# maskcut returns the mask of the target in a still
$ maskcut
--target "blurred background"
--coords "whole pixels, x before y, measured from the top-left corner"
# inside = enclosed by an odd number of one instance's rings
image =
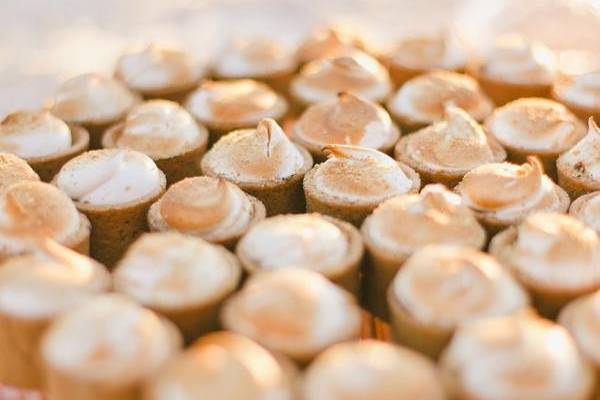
[[[576,72],[600,67],[600,0],[280,0],[2,0],[0,55],[0,115],[17,108],[40,106],[60,82],[71,76],[86,72],[111,73],[117,57],[126,47],[158,41],[187,48],[208,63],[230,39],[241,36],[264,36],[275,37],[292,44],[299,42],[314,26],[332,23],[356,24],[364,35],[375,47],[383,49],[403,36],[414,34],[434,34],[447,29],[455,29],[476,55],[499,33],[519,33],[544,42],[561,53],[561,64],[564,69]]]

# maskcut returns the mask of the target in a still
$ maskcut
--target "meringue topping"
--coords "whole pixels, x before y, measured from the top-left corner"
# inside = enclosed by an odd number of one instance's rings
[[[600,109],[600,70],[579,75],[571,79],[567,79],[557,82],[554,88],[555,92],[560,99],[578,106],[594,109]]]
[[[411,194],[394,197],[380,204],[366,221],[362,228],[363,233],[370,239],[371,244],[391,254],[410,254],[421,247],[430,244],[438,244],[459,245],[480,248],[484,245],[486,236],[484,231],[469,208],[463,204],[460,196],[450,191],[440,184],[432,184],[423,188],[420,194]]]
[[[377,60],[362,52],[357,52],[350,55],[314,60],[303,67],[299,74],[292,82],[292,90],[296,96],[308,103],[317,103],[335,99],[339,92],[348,91],[372,101],[382,101],[389,93],[391,89],[390,78],[386,70]]]
[[[332,344],[358,336],[361,320],[360,308],[355,303],[352,296],[319,274],[310,270],[288,267],[253,275],[247,282],[243,289],[231,298],[224,307],[222,317],[224,325],[227,329],[247,336],[271,349],[293,357],[301,357],[311,353],[318,353]]]
[[[388,108],[391,113],[403,119],[420,123],[428,124],[444,119],[446,103],[451,103],[461,108],[471,115],[476,121],[481,121],[491,113],[494,107],[492,102],[482,91],[477,81],[470,76],[448,71],[434,71],[416,77],[406,82],[389,101]]]
[[[356,35],[355,31],[343,26],[329,26],[331,27],[320,28],[316,29],[299,47],[297,51],[298,56],[301,62],[306,62],[327,57],[351,54],[364,47],[361,39]]]
[[[416,70],[430,70],[434,69],[455,70],[462,68],[466,62],[466,56],[464,50],[458,46],[457,40],[451,35],[447,37],[439,35],[435,36],[414,37],[403,40],[393,51],[390,58],[392,63],[398,65]]]
[[[600,192],[595,192],[588,195],[581,197],[573,203],[570,212],[573,216],[595,230],[600,234]]]
[[[22,181],[39,181],[40,179],[36,172],[31,168],[27,162],[11,153],[0,152],[0,192],[2,192],[15,183]]]
[[[287,267],[291,265],[298,267],[311,269],[325,274],[333,272],[345,263],[349,247],[348,238],[340,228],[320,215],[314,214],[282,215],[269,218],[254,225],[244,236],[238,246],[238,251],[246,255],[250,261],[261,269],[275,269]]]
[[[450,396],[455,397],[462,393],[469,393],[473,398],[490,399],[558,399],[583,400],[591,398],[594,380],[591,368],[582,360],[572,339],[566,330],[553,322],[541,319],[529,314],[519,315],[484,319],[465,325],[458,330],[441,360],[442,370],[452,382]]]
[[[307,400],[353,400],[366,399],[389,400],[442,400],[446,398],[436,369],[433,363],[423,356],[408,349],[388,343],[368,339],[363,341],[350,342],[336,345],[327,350],[312,363],[306,372],[303,388],[303,398]]]
[[[329,159],[318,166],[313,176],[315,185],[322,195],[355,203],[366,203],[381,202],[393,196],[410,192],[416,186],[395,160],[383,153],[376,150],[357,146],[337,145],[327,145],[323,151]]]
[[[597,291],[590,295],[579,298],[568,305],[564,308],[559,317],[559,322],[568,329],[585,357],[591,360],[596,367],[600,365],[600,347],[598,341],[598,337],[600,337],[600,291]]]
[[[188,53],[184,51],[153,43],[142,48],[134,49],[121,56],[117,63],[115,76],[124,82],[131,89],[143,92],[150,91],[160,91],[174,88],[187,87],[194,85],[200,78],[203,72],[197,60]]]
[[[51,112],[58,117],[68,122],[79,123],[93,123],[100,124],[113,122],[123,118],[126,114],[140,99],[130,91],[120,81],[97,74],[84,74],[71,79],[61,85],[54,97]]]
[[[283,116],[287,110],[287,104],[280,96],[265,84],[247,79],[226,81],[208,81],[201,85],[187,100],[186,107],[198,120],[208,124],[224,124],[234,126],[244,126],[253,125],[265,118],[273,118],[277,119]]]
[[[486,129],[502,143],[508,146],[526,149],[533,151],[545,151],[562,152],[571,147],[584,136],[586,131],[585,126],[564,106],[556,102],[541,98],[522,98],[509,103],[495,110],[493,114],[486,120]]]
[[[136,382],[154,372],[176,353],[180,345],[180,339],[174,327],[149,310],[145,309],[122,296],[111,294],[97,297],[66,314],[52,325],[46,334],[42,346],[42,352],[46,365],[63,373],[91,382],[104,382],[114,384]]]
[[[256,129],[247,129],[234,131],[220,139],[204,157],[201,164],[210,166],[219,177],[234,181],[248,184],[276,180],[284,180],[296,175],[305,163],[302,153],[288,138],[279,125],[273,119],[265,119],[260,121]]]
[[[252,399],[277,400],[290,400],[294,399],[291,379],[278,361],[266,350],[246,337],[228,332],[218,332],[204,336],[193,344],[186,352],[169,362],[159,375],[153,379],[147,392],[148,400],[169,400],[176,399],[185,400],[201,398],[225,400]]]
[[[240,266],[221,248],[210,244],[199,238],[188,236],[173,232],[146,234],[132,244],[114,272],[114,285],[116,291],[130,296],[143,305],[154,308],[178,309],[185,306],[208,303],[236,288],[240,275]]]
[[[83,203],[99,206],[118,205],[138,200],[160,191],[164,186],[164,177],[153,161],[144,154],[133,150],[113,149],[105,149],[86,152],[66,163],[56,177],[56,185],[74,200]]]
[[[378,149],[386,145],[398,135],[397,130],[393,124],[389,115],[382,107],[375,103],[347,92],[341,92],[336,99],[322,103],[315,104],[309,107],[295,124],[293,130],[294,137],[301,142],[320,147],[329,144],[343,144],[354,145]]]
[[[600,130],[591,117],[589,120],[588,131],[585,137],[569,150],[558,158],[557,164],[558,168],[571,169],[573,175],[579,178],[593,182],[600,182]]]
[[[116,147],[139,151],[155,159],[168,158],[183,154],[207,140],[208,134],[204,128],[200,128],[189,113],[175,102],[163,100],[153,100],[141,104],[133,108],[127,116],[115,141]]]
[[[24,110],[11,113],[0,122],[0,151],[13,153],[20,157],[28,159],[50,156],[67,150],[71,147],[72,141],[70,129],[66,123],[46,111],[26,111]]]
[[[452,104],[446,104],[445,109],[445,119],[425,128],[420,130],[404,138],[405,144],[404,155],[419,165],[435,171],[449,171],[463,174],[475,168],[485,164],[494,162],[496,157],[484,130],[468,113]]]

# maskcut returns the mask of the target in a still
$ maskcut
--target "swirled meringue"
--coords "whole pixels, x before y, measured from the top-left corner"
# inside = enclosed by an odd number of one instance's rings
[[[39,181],[40,179],[36,172],[32,169],[26,161],[11,153],[0,152],[0,192],[2,192],[15,183],[23,181]]]
[[[585,195],[577,199],[573,202],[569,211],[569,214],[593,229],[600,234],[600,192],[594,192],[587,195]]]
[[[460,47],[452,35],[446,36],[439,35],[433,36],[410,37],[403,40],[394,48],[389,57],[392,64],[396,64],[402,67],[425,71],[434,69],[453,70],[461,69],[465,66],[467,59],[464,49]]]
[[[599,181],[600,183],[600,129],[590,117],[587,135],[569,150],[560,156],[557,162],[557,167],[559,170],[563,169],[572,171],[572,174],[582,180],[593,182],[600,188]]]
[[[342,55],[351,54],[365,47],[363,42],[353,29],[343,26],[331,26],[327,27],[322,27],[315,29],[303,43],[302,42],[297,50],[297,55],[300,61],[304,63],[322,58]]]
[[[600,366],[600,346],[598,342],[598,337],[600,337],[600,290],[575,300],[564,308],[558,318],[559,323],[567,328],[585,357],[587,357],[596,367]]]
[[[600,70],[589,72],[569,79],[559,80],[554,87],[554,93],[559,100],[573,105],[590,109],[600,109]]]

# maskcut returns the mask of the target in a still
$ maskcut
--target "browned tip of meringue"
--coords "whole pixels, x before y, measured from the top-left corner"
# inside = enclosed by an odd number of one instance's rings
[[[343,69],[349,71],[362,70],[362,67],[358,61],[354,57],[350,56],[341,56],[331,60],[332,64],[337,68]]]
[[[340,158],[345,157],[345,153],[341,147],[336,145],[330,145],[332,144],[324,146],[323,146],[321,151],[328,159],[333,158]]]
[[[600,134],[600,129],[596,123],[593,116],[588,119],[588,133],[595,132],[596,134]]]
[[[260,137],[265,137],[266,141],[266,153],[267,157],[271,157],[271,146],[274,128],[279,128],[276,122],[272,119],[263,119],[258,123],[255,133]]]

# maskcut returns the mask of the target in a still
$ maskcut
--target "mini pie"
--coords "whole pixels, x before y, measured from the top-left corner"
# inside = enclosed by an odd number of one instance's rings
[[[364,42],[357,33],[354,27],[338,25],[318,27],[300,44],[297,50],[297,58],[303,64],[318,59],[335,56],[352,54],[359,50],[365,50],[366,46]]]
[[[149,156],[165,174],[167,179],[167,184],[172,184],[186,177],[200,175],[198,161],[205,152],[208,144],[208,131],[202,126],[197,124],[192,116],[183,108],[174,102],[165,100],[151,100],[136,106],[130,111],[124,121],[108,129],[103,138],[102,143],[104,148],[119,148],[139,151]]]
[[[79,306],[62,316],[51,325],[42,341],[41,352],[45,371],[46,385],[45,391],[47,399],[76,400],[107,400],[111,399],[134,400],[140,399],[144,383],[152,376],[171,358],[180,350],[181,338],[178,331],[169,321],[161,319],[151,311],[137,305],[123,296],[111,294],[98,297]]]
[[[273,355],[256,343],[244,336],[229,332],[222,331],[209,334],[201,338],[183,353],[172,359],[146,386],[144,400],[174,400],[174,396],[181,400],[202,399],[235,400],[245,399],[260,400],[294,400],[296,369],[288,360]]]
[[[556,175],[556,161],[560,154],[568,150],[584,137],[586,133],[586,127],[580,120],[565,107],[558,103],[551,100],[540,98],[523,98],[508,103],[494,111],[485,121],[486,130],[508,151],[508,157],[511,161],[521,163],[525,161],[529,155],[537,156],[543,163],[545,172],[552,177]]]
[[[47,111],[28,111],[24,110],[11,113],[0,122],[0,151],[14,154],[26,160],[44,181],[50,181],[65,162],[88,149],[89,143],[89,134],[85,129],[77,125],[70,126]]]
[[[86,152],[66,163],[52,182],[73,200],[78,210],[88,217],[92,226],[90,253],[94,258],[111,267],[117,262],[130,244],[143,232],[147,229],[147,213],[150,206],[164,193],[166,185],[165,176],[148,156],[137,151],[120,149],[107,149]]]
[[[358,338],[361,326],[361,312],[353,297],[318,273],[307,269],[289,267],[252,275],[241,291],[234,295],[225,305],[221,316],[224,327],[228,330],[247,336],[269,349],[289,357],[300,364],[305,365],[320,353],[335,343]]]
[[[141,94],[146,98],[162,98],[180,102],[196,87],[204,74],[203,68],[193,56],[183,50],[152,43],[146,46],[129,50],[120,57],[115,68],[115,77],[120,80],[133,91]]]
[[[365,340],[338,344],[325,351],[310,365],[305,374],[302,387],[302,398],[306,400],[363,400],[367,399],[380,400],[442,400],[446,399],[438,370],[431,361],[419,354],[408,349],[391,344],[374,340]]]
[[[55,241],[86,256],[89,252],[91,227],[88,218],[79,212],[71,199],[65,194],[52,185],[38,181],[24,180],[13,184],[0,193],[0,260],[4,260],[16,255],[28,253],[35,247],[40,239],[47,238]]]
[[[476,80],[467,75],[448,71],[433,71],[408,80],[396,93],[391,96],[387,103],[387,107],[391,115],[398,123],[404,132],[412,132],[444,119],[445,113],[446,103],[452,103],[466,111],[473,118],[478,121],[483,121],[493,110],[494,106],[490,99],[484,94]]]
[[[520,98],[533,97],[549,97],[555,76],[555,58],[553,52],[542,44],[528,41],[520,36],[508,35],[498,39],[489,53],[480,65],[476,66],[471,72],[480,83],[483,89],[492,99],[496,104],[501,105]]]
[[[246,271],[251,274],[264,271],[285,268],[291,266],[315,270],[355,295],[359,296],[359,269],[363,253],[363,246],[360,234],[354,226],[342,221],[315,213],[311,214],[281,215],[269,218],[254,225],[241,239],[236,249],[237,255]]]
[[[600,238],[595,231],[569,216],[555,213],[537,213],[530,216],[516,227],[512,227],[494,237],[490,245],[490,252],[498,258],[504,265],[512,270],[519,281],[530,291],[535,305],[542,314],[554,318],[561,307],[575,298],[600,289]]]
[[[380,204],[371,215],[367,217],[360,228],[367,252],[367,256],[363,270],[363,283],[364,297],[367,308],[377,316],[387,319],[388,313],[386,296],[387,290],[393,278],[404,263],[414,252],[427,245],[434,244],[454,245],[482,249],[486,243],[486,233],[477,220],[473,212],[463,203],[458,195],[438,184],[425,186],[420,194],[408,194],[394,197]]]
[[[579,353],[573,340],[566,329],[550,321],[539,318],[531,314],[524,313],[520,315],[483,319],[460,327],[442,357],[440,364],[442,375],[449,398],[464,400],[522,400],[526,399],[547,400],[591,400],[593,391],[594,377],[592,369]]]
[[[419,174],[423,184],[435,182],[440,183],[453,187],[461,181],[465,174],[475,168],[485,164],[504,161],[506,157],[506,152],[467,112],[451,104],[446,104],[445,109],[445,115],[444,119],[429,126],[401,138],[395,148],[394,154],[396,159],[403,162],[416,170]]]
[[[312,158],[307,150],[291,142],[277,123],[271,119],[260,120],[256,129],[244,129],[234,131],[223,137],[206,153],[201,163],[201,168],[204,175],[226,179],[234,183],[246,192],[262,201],[266,207],[267,215],[304,211],[304,198],[302,190],[302,180],[313,164]]]
[[[261,201],[243,192],[238,186],[221,178],[215,178],[203,176],[185,179],[171,186],[162,197],[151,206],[148,213],[148,222],[151,231],[177,231],[184,234],[196,236],[213,243],[222,245],[230,249],[234,249],[240,237],[247,232],[249,228],[259,221],[263,220],[266,215],[265,207]]]
[[[419,36],[409,37],[402,40],[395,46],[391,52],[384,56],[385,62],[389,69],[392,79],[397,87],[416,76],[436,69],[460,72],[464,71],[467,63],[467,55],[463,46],[459,43],[455,35],[450,34],[448,35],[426,36]]]
[[[587,193],[600,190],[600,129],[590,117],[587,135],[568,151],[561,155],[558,159],[556,164],[557,168],[558,181],[573,200]]]
[[[386,99],[391,90],[391,82],[387,70],[374,58],[365,53],[358,51],[351,54],[322,58],[310,62],[303,67],[300,72],[291,82],[290,93],[295,102],[297,108],[303,109],[313,104],[335,99],[338,93],[345,91],[351,92],[368,100],[381,103]]]
[[[185,236],[175,232],[144,234],[130,246],[124,256],[119,262],[113,274],[115,291],[126,295],[142,305],[168,318],[179,328],[188,343],[202,334],[218,328],[218,316],[222,303],[238,286],[241,275],[241,268],[235,256],[220,246],[213,245],[197,237]]]
[[[281,123],[288,112],[288,104],[284,97],[276,92],[264,83],[248,79],[240,79],[238,80],[216,81],[206,81],[188,97],[185,106],[198,122],[209,129],[211,143],[215,142],[221,137],[234,130],[255,128],[262,119],[271,118]]]
[[[141,99],[139,95],[131,91],[120,81],[97,74],[84,74],[71,79],[61,85],[49,104],[51,113],[69,124],[80,125],[89,132],[89,148],[94,149],[101,148],[101,139],[104,132],[108,127],[123,120],[127,114]]]
[[[0,152],[0,192],[4,191],[13,184],[22,181],[40,181],[40,179],[36,172],[32,169],[26,161],[11,153]]]
[[[461,195],[463,202],[473,210],[481,224],[492,234],[506,227],[520,223],[528,215],[537,211],[560,212],[567,212],[570,202],[569,197],[565,191],[544,174],[540,161],[534,157],[529,157],[526,163],[519,165],[506,162],[486,164],[477,168],[466,174],[461,182],[455,189]]]
[[[357,226],[382,202],[392,197],[403,194],[419,192],[420,180],[418,174],[409,167],[376,150],[362,147],[345,145],[329,145],[324,147],[324,153],[329,159],[325,162],[317,165],[307,173],[304,182],[304,191],[306,198],[307,211],[329,215],[349,222]]]
[[[556,79],[552,90],[552,97],[557,101],[563,104],[581,119],[586,120],[592,117],[600,121],[600,70],[590,72],[576,76],[564,76]]]
[[[294,124],[292,130],[292,139],[310,151],[314,160],[325,161],[321,150],[326,144],[342,144],[353,145],[371,148],[387,153],[391,152],[400,135],[399,129],[392,121],[386,110],[378,104],[348,92],[341,92],[336,99],[312,105],[306,110]]]
[[[569,210],[569,214],[593,229],[600,235],[600,191],[598,192],[594,192],[581,196],[572,203]]]
[[[0,267],[0,344],[3,353],[0,359],[0,380],[2,384],[20,388],[41,389],[43,381],[39,350],[40,340],[53,320],[85,300],[109,289],[111,284],[111,276],[101,264],[46,239],[38,241],[38,245],[33,253],[14,257],[4,262]]]

